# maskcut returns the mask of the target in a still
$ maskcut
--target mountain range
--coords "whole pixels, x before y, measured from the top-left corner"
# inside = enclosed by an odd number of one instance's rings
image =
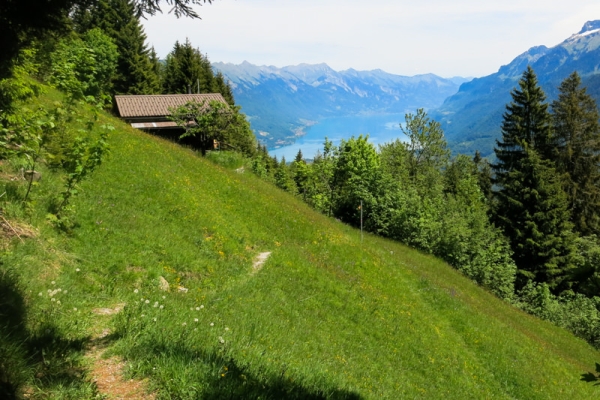
[[[430,112],[430,116],[441,122],[445,133],[451,147],[455,152],[471,154],[478,149],[484,157],[492,155],[496,139],[501,137],[500,128],[505,107],[511,100],[510,90],[518,86],[518,81],[529,64],[533,68],[549,102],[557,98],[559,84],[575,70],[582,76],[582,84],[596,100],[600,100],[600,20],[586,22],[582,29],[554,47],[536,46],[515,58],[512,62],[499,68],[498,72],[481,78],[477,78],[462,84],[458,92],[446,99],[441,107]]]
[[[324,118],[338,116],[413,112],[418,108],[430,109],[440,106],[446,98],[457,92],[460,85],[469,78],[456,77],[447,79],[431,74],[426,74],[409,77],[391,74],[381,70],[361,71],[350,69],[343,71],[335,71],[326,64],[303,64],[279,68],[272,66],[257,66],[247,62],[238,65],[218,62],[212,64],[215,69],[223,73],[230,82],[237,103],[242,106],[242,111],[247,115],[258,138],[271,149],[293,143],[297,137],[304,134],[304,128],[313,125]]]

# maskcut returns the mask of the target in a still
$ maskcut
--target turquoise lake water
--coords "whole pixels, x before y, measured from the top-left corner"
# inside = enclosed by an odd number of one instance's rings
[[[305,129],[306,134],[296,140],[294,144],[269,151],[271,156],[277,156],[278,160],[283,156],[288,161],[292,161],[295,157],[301,148],[304,158],[312,159],[318,150],[322,152],[325,137],[329,138],[334,144],[338,145],[341,139],[348,139],[354,136],[369,134],[369,141],[376,145],[393,141],[397,139],[403,140],[405,138],[400,129],[400,123],[405,121],[405,114],[386,114],[384,115],[366,115],[326,118],[315,125]]]

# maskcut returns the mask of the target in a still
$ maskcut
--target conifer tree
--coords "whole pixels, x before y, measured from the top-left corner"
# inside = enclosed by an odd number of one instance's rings
[[[176,42],[173,49],[167,57],[163,85],[163,92],[169,94],[186,93],[190,92],[195,93],[209,93],[213,92],[213,76],[210,64],[204,55],[197,49],[193,48],[189,40],[187,38],[185,43]]]
[[[216,93],[221,93],[226,101],[231,105],[235,104],[233,93],[230,86],[226,83],[224,75],[220,72],[218,72],[214,77],[212,88],[212,91]]]
[[[563,278],[571,268],[574,240],[566,196],[552,158],[554,154],[552,139],[551,120],[543,91],[538,85],[533,71],[529,66],[519,83],[519,89],[512,90],[513,101],[507,106],[502,127],[502,140],[498,141],[495,150],[498,161],[493,167],[496,174],[495,182],[497,186],[495,216],[496,222],[509,238],[519,272],[518,286],[522,286],[530,279],[540,282],[546,282],[557,291],[561,286]]]
[[[598,234],[600,230],[600,128],[599,121],[600,117],[596,103],[581,85],[579,74],[575,72],[562,82],[559,88],[559,98],[552,103],[553,123],[557,144],[558,155],[557,160],[557,169],[565,176],[569,206],[571,210],[571,219],[577,231],[583,235]]]
[[[504,173],[509,170],[525,156],[524,147],[534,150],[544,159],[552,159],[552,141],[551,120],[544,92],[538,84],[536,75],[529,66],[519,82],[519,89],[514,89],[511,93],[513,100],[506,108],[501,129],[502,133],[502,141],[497,141],[495,151],[498,161],[494,168],[499,180],[502,180]]]
[[[112,79],[114,92],[120,94],[150,94],[159,92],[160,88],[159,78],[155,71],[155,67],[152,62],[150,53],[146,45],[146,36],[135,10],[135,4],[133,0],[99,0],[87,11],[88,15],[79,16],[82,28],[100,28],[113,39],[118,48],[119,56],[116,74]]]

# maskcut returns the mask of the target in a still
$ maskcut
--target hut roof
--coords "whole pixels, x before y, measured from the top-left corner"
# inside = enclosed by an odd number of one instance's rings
[[[181,94],[159,95],[115,95],[115,101],[121,118],[162,117],[170,116],[169,108],[174,108],[185,105],[190,102],[206,103],[207,104],[211,101],[217,101],[228,104],[220,93],[211,93],[207,94]]]

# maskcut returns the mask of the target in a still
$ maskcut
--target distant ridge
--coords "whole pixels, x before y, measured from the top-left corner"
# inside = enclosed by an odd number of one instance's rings
[[[213,62],[213,67],[224,74],[232,84],[236,102],[242,106],[242,110],[249,117],[256,136],[270,148],[274,148],[293,143],[296,138],[304,133],[302,128],[326,117],[365,114],[376,114],[414,112],[418,108],[428,109],[440,106],[446,97],[456,93],[460,84],[470,79],[459,77],[447,79],[431,74],[416,75],[411,77],[391,74],[379,69],[368,71],[359,71],[352,69],[341,71],[335,71],[326,64],[302,64],[280,68],[272,66],[258,66],[245,61],[239,64]]]
[[[500,126],[505,105],[511,101],[510,92],[516,85],[526,67],[530,64],[535,72],[549,102],[557,97],[557,85],[575,70],[581,75],[583,85],[587,87],[589,93],[598,100],[600,99],[600,20],[586,22],[581,30],[554,47],[536,46],[518,56],[508,64],[500,67],[497,73],[462,84],[458,92],[445,100],[442,106],[432,112],[432,116],[441,122],[447,138],[455,152],[471,154],[477,149],[485,156],[493,155],[494,140],[500,137]]]

